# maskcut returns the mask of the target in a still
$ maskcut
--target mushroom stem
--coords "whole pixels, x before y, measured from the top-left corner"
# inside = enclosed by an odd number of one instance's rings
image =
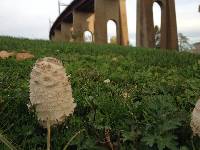
[[[47,133],[48,131],[47,138],[47,150],[50,150],[50,147],[51,143],[50,145],[51,137],[51,128],[49,118],[47,121]]]

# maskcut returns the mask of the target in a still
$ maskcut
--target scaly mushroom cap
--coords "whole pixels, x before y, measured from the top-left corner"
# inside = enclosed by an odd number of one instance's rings
[[[72,96],[72,91],[70,83],[67,76],[66,75],[65,70],[62,64],[59,60],[50,57],[46,57],[37,61],[31,72],[30,87],[30,98],[31,104],[35,107],[38,118],[38,119],[43,126],[44,127],[46,127],[47,120],[49,120],[51,125],[62,123],[66,117],[73,113],[76,106],[76,105]]]
[[[191,125],[192,130],[194,135],[198,135],[200,138],[200,100],[198,100],[198,102],[196,104],[192,114]]]

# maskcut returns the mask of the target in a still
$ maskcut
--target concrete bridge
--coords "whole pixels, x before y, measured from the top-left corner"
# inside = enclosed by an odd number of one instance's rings
[[[56,20],[53,25],[50,31],[50,39],[54,41],[64,41],[68,42],[72,41],[77,42],[84,42],[84,32],[89,31],[92,35],[93,42],[99,44],[107,44],[107,23],[109,19],[115,22],[117,27],[117,44],[125,46],[129,44],[128,33],[127,21],[126,6],[126,0],[74,0],[60,15]],[[140,47],[155,48],[155,36],[153,18],[153,3],[155,2],[159,4],[161,8],[161,17],[162,15],[161,24],[161,48],[170,49],[178,49],[177,27],[176,23],[176,19],[175,4],[174,0],[137,0],[137,27],[136,46]]]

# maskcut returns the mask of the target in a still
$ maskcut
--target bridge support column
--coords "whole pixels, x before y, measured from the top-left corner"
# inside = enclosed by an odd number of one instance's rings
[[[137,0],[137,30],[136,45],[139,47],[155,48],[155,32],[153,18],[153,3],[156,2],[160,5],[161,9],[161,48],[166,49],[178,49],[178,41],[177,30],[176,17],[175,4],[174,0]]]
[[[94,31],[94,14],[89,12],[83,12],[78,10],[74,10],[73,13],[73,37],[75,42],[84,42],[84,32],[86,31],[90,31],[93,35]]]
[[[51,41],[55,41],[55,35],[51,35],[50,39]]]
[[[52,41],[58,42],[63,41],[63,36],[61,31],[59,30],[55,30],[54,33],[54,37],[53,35]]]
[[[73,25],[72,23],[66,23],[62,22],[61,25],[61,29],[63,40],[63,41],[67,42],[71,42],[72,40]]]
[[[102,44],[108,43],[107,42],[107,23],[109,20],[113,20],[116,24],[117,28],[117,43],[121,45],[127,45],[129,44],[128,37],[127,17],[126,10],[126,0],[95,0],[95,43]]]

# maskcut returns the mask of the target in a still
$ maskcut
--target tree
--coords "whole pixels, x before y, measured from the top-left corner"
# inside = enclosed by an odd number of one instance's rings
[[[117,37],[116,36],[112,36],[110,39],[110,43],[113,44],[117,44]]]
[[[161,34],[159,26],[156,25],[154,28],[155,36],[155,48],[159,48],[158,49],[160,48],[161,38]]]
[[[193,47],[191,43],[190,45],[189,38],[181,33],[178,34],[179,46],[179,50],[182,51],[189,51],[193,49]]]

